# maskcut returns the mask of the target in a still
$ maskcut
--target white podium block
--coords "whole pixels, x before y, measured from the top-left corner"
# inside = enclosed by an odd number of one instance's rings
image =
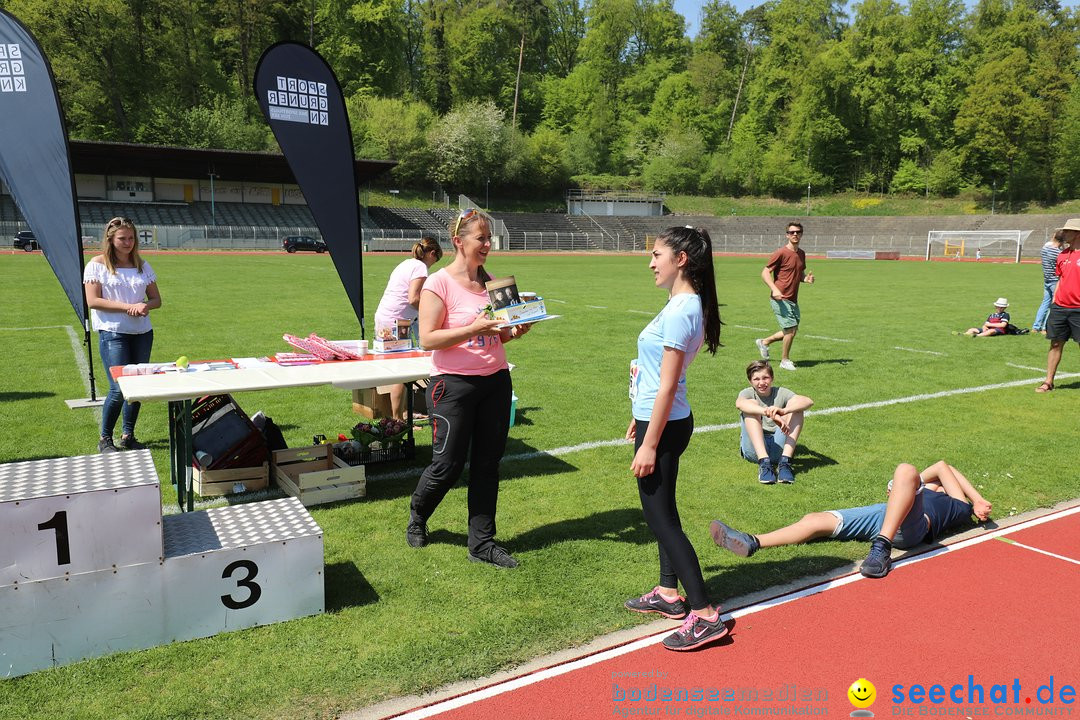
[[[290,498],[164,517],[165,558],[154,562],[0,587],[0,677],[22,675],[37,670],[125,650],[141,649],[324,612],[323,543],[321,530],[298,500]]]
[[[162,558],[160,486],[149,450],[0,464],[0,587],[150,562],[158,563]]]

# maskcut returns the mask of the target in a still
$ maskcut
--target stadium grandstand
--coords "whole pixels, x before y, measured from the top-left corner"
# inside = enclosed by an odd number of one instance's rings
[[[320,234],[284,157],[280,154],[97,142],[71,141],[71,151],[84,235],[99,236],[103,225],[113,216],[127,216],[152,233],[152,246],[162,248],[278,249],[282,237],[292,234]],[[568,190],[566,213],[492,213],[501,249],[537,251],[643,251],[653,237],[670,225],[693,225],[708,229],[719,252],[758,254],[769,253],[784,242],[782,231],[789,217],[665,215],[663,194],[616,197],[606,190]],[[870,251],[899,252],[902,256],[922,257],[931,231],[1031,231],[1020,252],[1024,258],[1036,257],[1045,239],[1068,218],[1055,215],[969,215],[961,216],[857,217],[800,217],[807,229],[802,245],[810,253],[859,256]],[[360,206],[364,250],[406,251],[420,235],[434,235],[448,245],[447,229],[457,210],[447,206],[429,208]],[[6,239],[27,226],[6,187],[0,186],[0,230]],[[394,167],[394,161],[356,160],[357,180],[362,186]],[[983,253],[987,258],[1015,256],[1015,245]],[[475,205],[461,195],[461,208]]]

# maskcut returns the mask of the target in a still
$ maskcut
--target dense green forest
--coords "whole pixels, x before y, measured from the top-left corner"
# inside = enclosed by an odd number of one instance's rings
[[[491,183],[546,193],[572,182],[689,193],[797,196],[811,183],[816,192],[851,190],[948,196],[972,188],[994,188],[999,198],[1048,203],[1080,196],[1080,11],[1053,0],[982,0],[968,7],[960,0],[868,0],[848,6],[831,0],[770,0],[743,14],[721,0],[706,2],[698,37],[687,38],[685,20],[665,0],[0,0],[33,31],[50,57],[73,138],[236,149],[276,149],[252,96],[252,76],[261,51],[278,39],[311,42],[333,67],[346,94],[358,156],[399,160],[394,181],[404,186],[476,191]]]

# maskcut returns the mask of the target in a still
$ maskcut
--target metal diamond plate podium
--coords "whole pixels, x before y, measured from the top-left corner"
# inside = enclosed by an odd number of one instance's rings
[[[0,677],[10,677],[120,651],[140,649],[324,612],[323,533],[299,500],[289,498],[162,517],[157,476],[148,450],[0,465]]]

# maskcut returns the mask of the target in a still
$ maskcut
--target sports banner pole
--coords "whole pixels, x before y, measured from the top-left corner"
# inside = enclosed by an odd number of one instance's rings
[[[70,407],[81,407],[98,404],[88,316],[89,312],[82,286],[83,258],[76,189],[64,116],[51,67],[39,44],[27,28],[13,15],[0,9],[0,163],[0,171],[15,201],[34,234],[39,247],[51,266],[82,326],[87,347],[90,395],[89,402],[81,400],[67,401]]]
[[[292,171],[326,243],[340,279],[360,324],[361,338],[365,338],[362,261],[358,186],[351,129],[340,85],[329,65],[315,50],[299,42],[281,42],[270,47],[262,55],[255,71],[254,90],[258,102]]]

